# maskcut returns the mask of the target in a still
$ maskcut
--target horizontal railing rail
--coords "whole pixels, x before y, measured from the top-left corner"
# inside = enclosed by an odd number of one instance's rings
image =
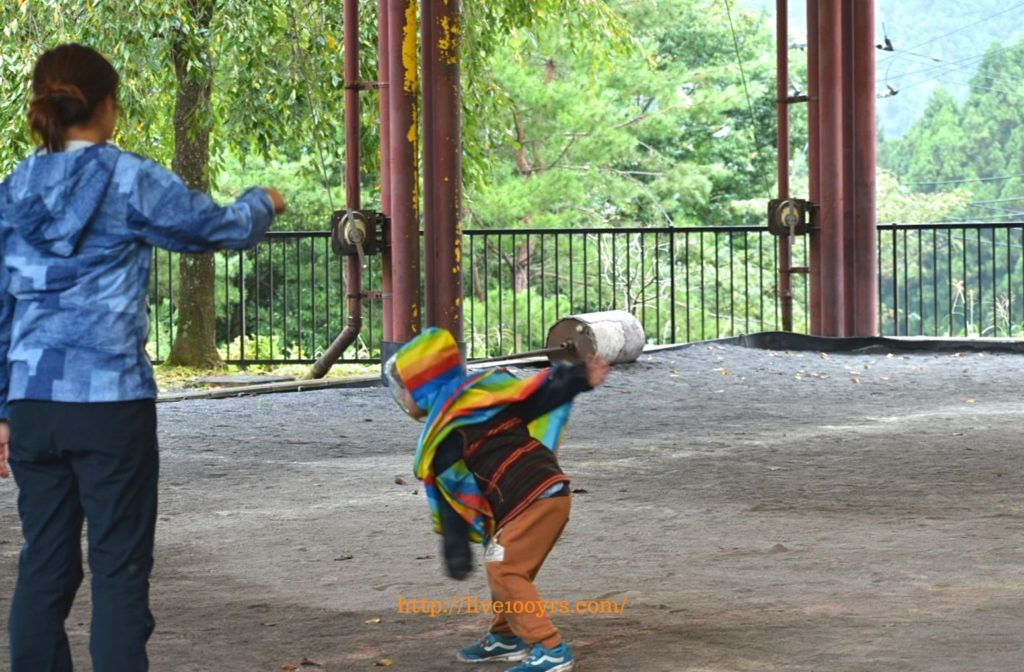
[[[650,343],[676,343],[781,329],[781,304],[777,289],[777,240],[762,226],[701,227],[465,230],[463,242],[465,341],[471,359],[543,348],[549,326],[565,315],[614,309],[630,310],[643,325]],[[1024,304],[1023,223],[889,224],[878,226],[880,330],[883,335],[976,336],[1023,336]],[[218,348],[226,362],[244,366],[313,362],[346,324],[345,264],[359,261],[333,254],[328,232],[273,232],[253,250],[215,254],[215,306]],[[177,254],[156,250],[150,280],[151,328],[149,351],[156,362],[166,358],[175,333],[179,287]],[[381,329],[379,257],[367,257],[364,272],[364,328],[342,362],[379,362]],[[807,275],[793,275],[794,330],[806,333],[809,327]],[[809,266],[808,238],[794,241],[793,267]]]

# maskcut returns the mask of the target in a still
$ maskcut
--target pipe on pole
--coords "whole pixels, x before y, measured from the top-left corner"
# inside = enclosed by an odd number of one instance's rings
[[[344,0],[343,16],[344,20],[344,77],[345,85],[344,104],[346,209],[359,210],[361,201],[360,184],[360,94],[358,48],[359,35],[358,16],[358,0]],[[348,314],[346,326],[311,368],[306,378],[322,378],[359,334],[362,326],[362,270],[358,259],[350,256],[346,261],[346,291]]]
[[[790,196],[789,173],[790,143],[789,116],[788,4],[788,0],[777,0],[776,5],[777,88],[777,154],[778,198],[785,199]],[[779,236],[777,260],[778,266],[778,294],[780,298],[782,329],[786,331],[793,331],[793,308],[792,277],[790,271],[792,264],[792,245],[793,241],[791,236]]]
[[[390,148],[389,121],[390,117],[388,87],[389,68],[388,29],[388,0],[378,0],[378,47],[377,52],[379,89],[378,87],[380,166],[380,189],[381,211],[387,221],[390,221],[391,211]],[[392,262],[390,244],[390,233],[386,228],[382,247],[381,270],[382,338],[383,342],[391,342],[393,337],[392,320]]]
[[[462,195],[461,144],[461,94],[460,71],[461,49],[461,9],[459,0],[424,0],[422,27],[423,40],[424,200],[426,219],[426,254],[427,324],[448,329],[459,343],[463,341],[463,296],[461,214]]]
[[[436,180],[435,169],[436,147],[434,139],[435,91],[437,85],[434,74],[435,70],[433,27],[433,0],[422,0],[420,13],[421,71],[422,168],[423,174],[423,235],[424,293],[423,300],[425,317],[427,326],[436,326],[436,274],[435,269],[437,216],[435,211],[436,203]]]
[[[388,78],[391,199],[392,305],[392,337],[397,344],[408,342],[420,332],[420,261],[417,150],[418,141],[417,112],[418,75],[416,6],[414,0],[388,0]]]

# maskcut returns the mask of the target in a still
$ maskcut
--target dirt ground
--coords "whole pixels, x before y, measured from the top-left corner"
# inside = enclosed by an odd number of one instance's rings
[[[984,354],[832,354],[766,351],[716,343],[651,354],[616,370],[606,387],[580,398],[560,456],[575,489],[572,520],[538,580],[543,598],[628,600],[619,615],[559,615],[555,620],[573,644],[583,672],[653,671],[734,672],[782,670],[967,672],[1024,670],[1024,463],[1022,451],[1024,356]],[[160,404],[162,460],[161,507],[152,601],[158,627],[149,646],[154,671],[274,671],[313,661],[300,669],[425,671],[465,669],[452,654],[486,630],[485,616],[397,614],[398,597],[447,601],[464,595],[489,597],[481,568],[462,584],[443,578],[421,488],[409,472],[418,426],[403,416],[379,387]],[[0,482],[0,622],[5,623],[20,540],[13,481]],[[79,670],[88,670],[89,591],[83,589],[68,623]],[[5,627],[0,639],[0,670],[8,670]]]

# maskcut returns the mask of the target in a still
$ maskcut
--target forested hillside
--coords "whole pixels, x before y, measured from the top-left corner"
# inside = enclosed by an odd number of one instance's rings
[[[970,192],[972,201],[952,216],[978,221],[1020,221],[1024,216],[1024,100],[1020,86],[1024,79],[1024,39],[1009,46],[993,44],[978,65],[978,71],[970,80],[968,97],[961,103],[947,90],[940,88],[933,93],[924,114],[902,138],[886,141],[881,145],[880,162],[916,191],[930,193],[962,188]]]
[[[898,91],[896,95],[878,99],[879,127],[886,136],[901,136],[923,112],[931,93],[941,86],[961,102],[968,93],[968,81],[976,71],[986,51],[993,42],[1009,43],[1024,34],[1024,3],[995,0],[876,0],[877,43],[884,45],[888,36],[893,51],[879,50],[877,75],[879,93],[887,92],[889,84]],[[789,0],[791,33],[798,40],[806,33],[806,1]],[[774,13],[776,0],[737,0],[736,5]],[[994,81],[984,85],[997,88]],[[999,81],[999,74],[991,73]]]

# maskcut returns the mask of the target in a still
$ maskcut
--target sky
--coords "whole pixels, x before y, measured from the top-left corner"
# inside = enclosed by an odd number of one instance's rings
[[[1017,0],[875,0],[876,16],[876,44],[883,44],[888,36],[893,51],[878,51],[876,75],[878,95],[877,107],[880,130],[888,137],[900,136],[919,117],[933,91],[940,85],[962,101],[968,93],[968,82],[975,73],[978,61],[994,40],[1008,44],[1024,37],[1024,2]],[[789,0],[790,42],[804,42],[806,33],[806,1]],[[774,13],[776,0],[720,0],[733,2],[735,6]],[[1019,86],[1019,83],[983,82],[991,86]]]

